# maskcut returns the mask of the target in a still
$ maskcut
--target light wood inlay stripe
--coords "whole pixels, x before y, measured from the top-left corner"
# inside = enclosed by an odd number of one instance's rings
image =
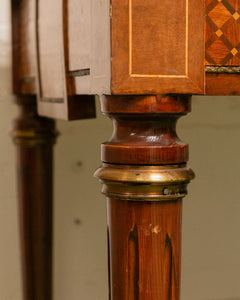
[[[132,1],[134,0],[129,0],[129,73],[130,77],[147,78],[187,78],[188,76],[188,57],[189,45],[188,47],[189,33],[188,24],[190,23],[188,22],[189,16],[189,0],[186,0],[186,35],[185,40],[186,38],[185,50],[186,48],[185,55],[185,74],[179,75],[164,75],[158,74],[160,75],[150,74],[133,74],[132,72],[133,48],[132,44],[133,32],[133,26],[132,21],[133,17],[132,12]]]

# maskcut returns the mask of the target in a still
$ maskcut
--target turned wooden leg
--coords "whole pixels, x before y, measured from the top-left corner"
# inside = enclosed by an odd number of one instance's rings
[[[180,296],[181,237],[182,198],[187,194],[187,185],[194,176],[193,172],[185,165],[188,158],[188,145],[179,140],[175,131],[177,119],[190,110],[190,97],[181,96],[150,96],[118,97],[111,96],[101,100],[102,111],[112,119],[114,124],[114,133],[110,141],[102,145],[102,159],[104,163],[102,167],[96,171],[95,176],[99,178],[103,185],[102,192],[107,196],[110,276],[110,292],[112,300],[179,300]]]
[[[56,135],[54,121],[44,118],[38,117],[36,111],[36,100],[34,96],[28,96],[26,97],[17,97],[16,102],[20,106],[21,112],[20,116],[16,119],[14,125],[13,138],[16,145],[17,155],[18,202],[19,208],[21,239],[21,246],[23,285],[24,300],[52,300],[52,173],[53,155],[52,150]]]

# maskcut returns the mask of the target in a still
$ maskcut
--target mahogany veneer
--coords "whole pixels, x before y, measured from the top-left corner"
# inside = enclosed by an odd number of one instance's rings
[[[107,202],[108,208],[109,241],[110,253],[111,295],[113,300],[132,299],[137,299],[152,300],[161,299],[165,300],[172,299],[179,299],[180,291],[180,271],[181,249],[181,230],[182,200],[170,202],[150,203],[145,202],[143,203],[122,201],[108,198]]]

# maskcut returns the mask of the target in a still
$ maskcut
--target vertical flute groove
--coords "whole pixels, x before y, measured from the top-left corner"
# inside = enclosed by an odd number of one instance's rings
[[[167,233],[166,235],[165,245],[164,262],[164,266],[166,266],[165,270],[164,271],[164,294],[163,299],[166,300],[172,299],[172,277],[173,259],[173,252],[171,239]]]
[[[128,281],[129,285],[127,289],[128,300],[139,300],[139,252],[138,235],[138,231],[136,223],[133,228],[131,230],[129,234],[128,245]],[[133,289],[134,293],[130,293],[129,291],[132,291]]]

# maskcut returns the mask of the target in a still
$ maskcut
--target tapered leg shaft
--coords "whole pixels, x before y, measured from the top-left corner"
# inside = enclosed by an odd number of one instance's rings
[[[181,200],[169,202],[149,203],[145,203],[121,201],[114,199],[108,199],[108,224],[110,232],[110,245],[111,281],[113,299],[157,299],[161,300],[178,299],[180,288],[181,229]]]

